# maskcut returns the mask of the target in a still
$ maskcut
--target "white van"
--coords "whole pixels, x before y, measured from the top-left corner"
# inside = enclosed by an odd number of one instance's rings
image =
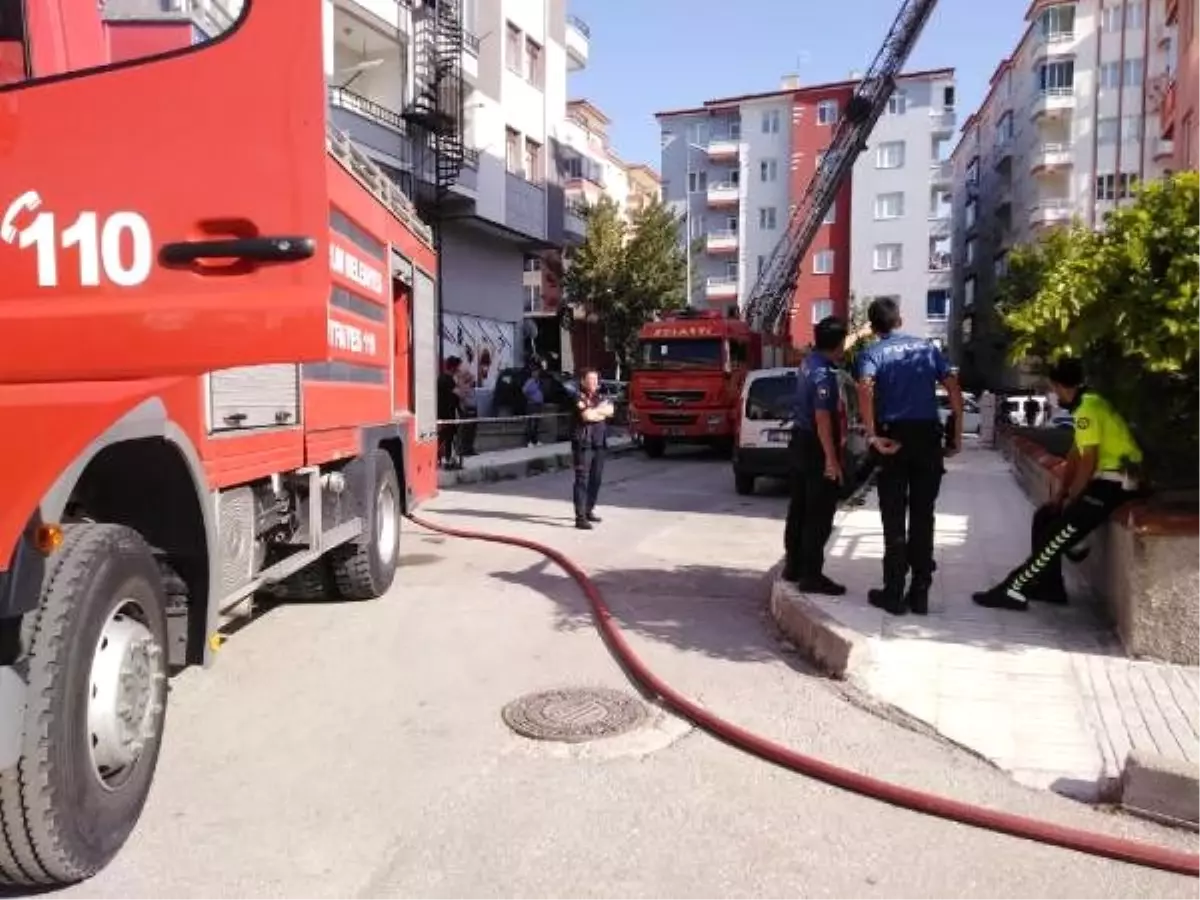
[[[736,491],[740,494],[753,494],[756,479],[760,477],[787,478],[789,471],[789,445],[792,433],[791,422],[798,381],[797,368],[789,367],[755,370],[747,373],[736,423],[736,433],[732,462]],[[847,438],[842,463],[846,477],[844,490],[852,490],[869,463],[865,433],[858,411],[857,395],[849,375],[839,372]]]

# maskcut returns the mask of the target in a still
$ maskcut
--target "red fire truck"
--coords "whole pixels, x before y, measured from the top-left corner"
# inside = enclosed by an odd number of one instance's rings
[[[747,372],[759,368],[793,364],[796,357],[784,337],[756,331],[732,312],[684,310],[643,326],[639,333],[639,349],[630,383],[630,431],[641,440],[645,452],[653,459],[662,456],[668,444],[707,444],[726,452],[732,448],[742,388]]]
[[[111,861],[135,826],[150,787],[162,739],[169,673],[213,659],[222,613],[261,590],[352,600],[377,598],[390,588],[398,564],[402,515],[436,491],[437,264],[429,230],[382,173],[326,125],[321,3],[245,2],[244,18],[215,41],[124,62],[110,62],[96,3],[83,0],[0,0],[0,395],[0,855],[0,884],[45,885],[85,879]]]

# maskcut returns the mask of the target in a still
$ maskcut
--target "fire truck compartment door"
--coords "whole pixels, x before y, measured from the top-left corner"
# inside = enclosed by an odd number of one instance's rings
[[[249,2],[244,20],[217,39],[169,54],[42,80],[0,85],[0,313],[0,384],[107,380],[195,374],[238,367],[323,359],[327,352],[328,245],[329,211],[325,150],[325,100],[321,3]]]

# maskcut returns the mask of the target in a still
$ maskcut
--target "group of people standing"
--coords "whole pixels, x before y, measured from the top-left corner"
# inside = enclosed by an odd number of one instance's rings
[[[437,383],[438,455],[439,465],[448,468],[461,467],[461,458],[477,454],[474,446],[477,428],[476,378],[459,356],[451,355],[445,359]]]
[[[963,397],[958,378],[940,350],[930,341],[903,333],[899,306],[889,297],[872,301],[867,315],[875,340],[859,352],[856,371],[861,416],[878,469],[877,490],[884,537],[882,586],[868,591],[868,603],[892,615],[927,614],[936,564],[934,557],[935,507],[945,469],[944,461],[962,448]],[[1143,456],[1123,420],[1108,403],[1087,387],[1079,360],[1060,360],[1049,373],[1049,382],[1061,406],[1075,413],[1075,443],[1059,495],[1035,515],[1030,556],[997,585],[972,595],[975,603],[987,607],[1025,610],[1031,600],[1065,602],[1060,559],[1138,490],[1134,470]],[[785,530],[785,578],[807,593],[840,596],[847,590],[824,573],[824,556],[843,482],[841,393],[837,373],[846,358],[847,326],[838,318],[829,316],[815,327],[814,348],[801,365],[793,418],[791,494]],[[937,386],[945,387],[951,409],[946,435],[938,417]]]

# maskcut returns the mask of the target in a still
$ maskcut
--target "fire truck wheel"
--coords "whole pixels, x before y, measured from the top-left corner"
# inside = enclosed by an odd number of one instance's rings
[[[643,447],[648,457],[652,459],[657,459],[662,457],[665,452],[665,442],[662,438],[646,436],[643,440]]]
[[[336,586],[333,582],[328,561],[322,558],[317,560],[279,582],[268,587],[264,592],[268,597],[284,601],[321,601],[336,597]]]
[[[382,450],[376,450],[365,461],[374,468],[374,495],[368,498],[366,527],[357,539],[332,551],[330,561],[338,592],[343,598],[351,600],[369,600],[382,596],[392,585],[398,563],[402,514],[399,482],[390,456]]]
[[[48,561],[39,607],[23,621],[28,687],[23,752],[17,767],[0,774],[0,881],[29,886],[72,883],[96,874],[118,853],[136,824],[148,794],[158,756],[167,700],[166,599],[160,568],[145,541],[133,529],[110,524],[65,525],[63,543]]]

